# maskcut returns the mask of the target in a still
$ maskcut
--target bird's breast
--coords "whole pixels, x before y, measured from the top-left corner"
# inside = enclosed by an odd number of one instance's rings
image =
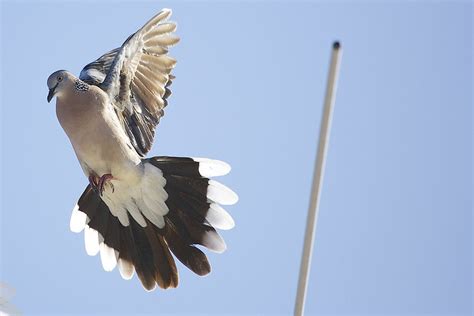
[[[113,109],[102,106],[96,106],[92,104],[77,104],[71,106],[58,100],[57,105],[57,115],[61,125],[69,138],[76,154],[86,174],[88,173],[84,165],[98,175],[101,175],[109,173],[115,176],[129,177],[130,173],[135,173],[136,166],[140,164],[141,160],[137,153],[127,145],[127,140],[118,122]]]

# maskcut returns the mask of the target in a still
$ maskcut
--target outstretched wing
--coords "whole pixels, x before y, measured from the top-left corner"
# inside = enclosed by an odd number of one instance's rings
[[[140,29],[126,40],[121,47],[108,52],[95,61],[85,66],[80,75],[81,80],[98,86],[108,93],[115,107],[115,111],[124,129],[136,151],[143,157],[150,150],[152,145],[156,126],[164,113],[163,109],[167,104],[167,99],[171,94],[169,87],[174,77],[171,72],[177,61],[167,55],[169,47],[177,43],[180,39],[172,33],[176,30],[176,23],[166,21],[171,14],[171,10],[163,9]]]
[[[106,76],[111,67],[117,53],[120,51],[121,47],[112,50],[103,55],[99,58],[93,62],[85,66],[82,70],[79,78],[83,81],[89,84],[100,86],[105,79]]]

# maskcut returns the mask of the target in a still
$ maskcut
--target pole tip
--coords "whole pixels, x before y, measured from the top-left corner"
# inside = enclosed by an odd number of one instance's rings
[[[335,41],[333,44],[333,49],[337,50],[338,49],[342,46],[341,45],[339,41]]]

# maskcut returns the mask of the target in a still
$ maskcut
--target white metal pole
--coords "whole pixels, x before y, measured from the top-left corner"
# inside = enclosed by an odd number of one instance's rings
[[[323,112],[321,123],[318,148],[314,171],[310,202],[307,219],[302,258],[300,268],[298,285],[294,313],[295,316],[302,316],[304,312],[306,294],[312,255],[313,244],[317,221],[322,182],[324,173],[325,162],[331,125],[332,115],[336,92],[339,67],[342,51],[341,46],[339,42],[334,42],[332,51]]]

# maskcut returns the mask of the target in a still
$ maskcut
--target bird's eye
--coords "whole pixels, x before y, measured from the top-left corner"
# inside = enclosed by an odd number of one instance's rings
[[[58,83],[59,82],[63,80],[63,77],[62,76],[58,76],[57,79]]]

